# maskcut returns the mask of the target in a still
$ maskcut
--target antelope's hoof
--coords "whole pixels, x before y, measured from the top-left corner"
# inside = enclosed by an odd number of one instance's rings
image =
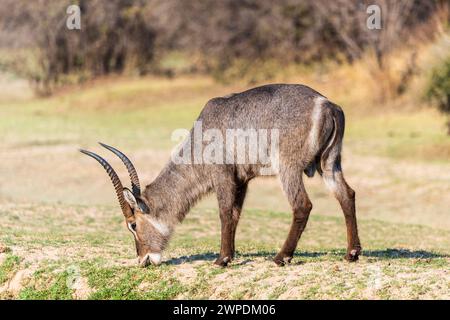
[[[215,262],[214,263],[214,264],[222,267],[226,267],[231,260],[230,257],[226,256],[228,257],[221,257],[217,258]]]
[[[274,262],[279,266],[285,266],[285,265],[290,263],[292,259],[292,257],[290,256],[277,255],[274,259]]]
[[[358,248],[350,250],[345,256],[345,259],[350,262],[356,262],[359,258],[359,256],[361,252],[361,248],[359,246]]]

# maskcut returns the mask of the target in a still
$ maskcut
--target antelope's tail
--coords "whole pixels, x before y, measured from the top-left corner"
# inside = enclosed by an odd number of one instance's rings
[[[340,164],[340,156],[342,147],[342,143],[345,129],[345,118],[344,113],[340,107],[333,104],[332,109],[333,129],[331,134],[320,155],[320,161],[317,169],[321,175],[323,171],[333,169],[335,164]]]

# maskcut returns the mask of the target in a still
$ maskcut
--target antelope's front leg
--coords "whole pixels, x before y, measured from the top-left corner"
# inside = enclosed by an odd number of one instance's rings
[[[218,201],[221,224],[221,243],[220,254],[215,263],[216,265],[225,266],[234,258],[234,239],[235,229],[239,218],[239,214],[236,214],[236,219],[233,219],[233,215],[234,209],[238,209],[239,213],[242,206],[239,195],[240,194],[238,186],[232,175],[224,173],[220,178],[221,184],[217,187],[216,192]],[[240,204],[237,208],[236,203]],[[243,192],[244,196],[245,196],[245,192]]]
[[[220,254],[214,264],[221,266],[226,266],[232,260],[234,255],[233,248],[233,229],[232,208],[228,209],[220,209],[221,231],[221,243]]]

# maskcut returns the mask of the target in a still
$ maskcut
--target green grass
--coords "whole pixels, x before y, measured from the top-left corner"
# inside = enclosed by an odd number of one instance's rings
[[[151,267],[144,269],[133,267],[124,269],[120,267],[109,267],[92,261],[84,263],[81,270],[87,277],[89,286],[93,288],[94,292],[87,297],[91,299],[171,299],[181,292],[183,288],[177,280],[171,274],[170,269],[166,266],[162,266],[161,268]]]
[[[12,254],[7,254],[7,255],[0,267],[0,284],[2,284],[8,280],[17,268],[19,264],[21,259],[17,256]]]
[[[59,272],[51,272],[48,270],[40,270],[34,274],[33,280],[39,283],[39,285],[36,284],[27,286],[20,291],[18,298],[26,300],[42,300],[46,299],[57,300],[64,300],[73,298],[71,290],[68,285],[69,278],[69,274],[67,271]]]
[[[209,91],[220,92],[220,87],[211,86],[210,82],[202,79],[167,81],[169,80],[150,80],[133,80],[113,82],[95,86],[82,90],[74,90],[63,95],[58,95],[54,97],[4,103],[0,105],[0,134],[4,143],[23,146],[24,141],[28,145],[50,145],[70,143],[92,143],[103,137],[115,141],[119,140],[126,141],[133,147],[144,142],[153,148],[171,147],[175,145],[170,139],[170,135],[173,130],[180,127],[189,128],[205,103],[212,97],[208,95]],[[59,133],[55,139],[55,132]]]
[[[277,267],[271,260],[281,245],[287,233],[290,221],[289,213],[254,210],[245,210],[237,235],[237,255],[235,261],[227,268],[212,266],[219,247],[219,226],[215,213],[208,210],[194,210],[179,228],[166,253],[165,261],[160,267],[137,268],[132,240],[122,223],[111,218],[109,208],[98,210],[97,222],[87,233],[84,225],[78,221],[91,213],[91,207],[78,207],[74,208],[62,206],[56,209],[33,207],[33,215],[23,217],[23,224],[18,225],[1,215],[1,243],[5,242],[7,228],[9,241],[15,244],[0,268],[3,282],[14,277],[15,272],[33,266],[36,270],[27,278],[22,279],[22,289],[15,295],[6,292],[0,293],[0,297],[26,299],[125,299],[224,298],[245,299],[262,298],[275,299],[288,297],[309,299],[324,298],[348,299],[353,298],[441,298],[448,295],[449,280],[445,270],[449,269],[450,255],[450,232],[416,225],[392,224],[374,220],[360,220],[360,230],[364,251],[360,261],[352,265],[342,260],[345,250],[345,228],[343,219],[313,215],[310,220],[291,265],[283,268]],[[42,211],[47,212],[47,221],[54,221],[54,225],[45,231],[46,220],[30,223],[33,216],[39,216]],[[380,278],[384,286],[372,288],[371,279],[375,276]],[[84,289],[77,288],[78,279],[84,279]],[[55,238],[54,242],[42,242],[42,238]],[[42,230],[33,234],[27,230],[39,229],[39,225]],[[65,242],[58,241],[63,234]],[[98,244],[92,245],[94,239],[98,239]],[[77,216],[69,215],[76,210]],[[64,217],[59,222],[57,216]],[[197,230],[200,223],[202,230]]]
[[[346,135],[346,144],[350,145],[352,152],[367,155],[377,155],[397,159],[430,161],[435,161],[448,163],[450,156],[450,138],[445,132],[445,120],[442,116],[431,110],[420,110],[422,111],[402,112],[387,112],[387,114],[373,115],[369,117],[358,118],[355,122],[351,119],[347,122]]]

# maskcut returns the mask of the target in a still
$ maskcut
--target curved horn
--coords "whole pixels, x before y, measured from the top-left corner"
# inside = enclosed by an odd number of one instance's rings
[[[89,151],[80,149],[79,151],[84,154],[88,155],[96,160],[101,164],[108,174],[114,186],[119,202],[120,206],[125,217],[127,218],[131,216],[130,211],[127,204],[123,194],[123,186],[117,174],[114,170],[109,164],[106,160],[94,153]]]
[[[100,145],[117,155],[125,165],[128,171],[131,181],[133,194],[136,196],[140,196],[141,192],[140,184],[137,172],[134,166],[129,158],[124,154],[120,151],[113,147],[107,145],[103,143],[99,142]]]

